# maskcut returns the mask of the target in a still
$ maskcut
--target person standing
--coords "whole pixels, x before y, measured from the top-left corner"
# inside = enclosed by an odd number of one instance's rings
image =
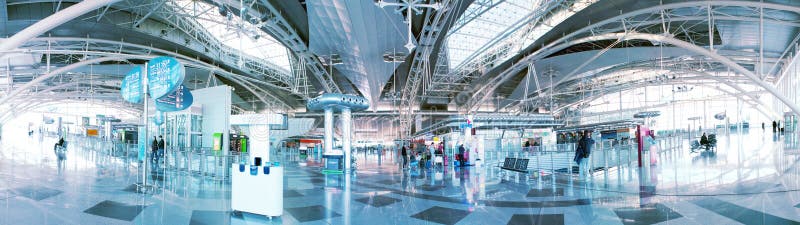
[[[459,166],[464,166],[464,164],[466,161],[466,148],[465,148],[463,143],[462,142],[459,146],[458,151],[458,156]]]
[[[408,157],[407,149],[405,145],[403,145],[401,149],[402,165],[402,169],[406,169],[407,167],[408,161]]]
[[[772,129],[773,127],[772,131],[775,132],[776,132],[777,126],[777,122],[773,120],[772,125]]]
[[[153,141],[151,144],[151,154],[152,162],[157,162],[157,153],[159,145],[158,139],[155,135]]]
[[[583,135],[579,141],[578,145],[580,150],[579,167],[579,175],[582,179],[586,176],[589,170],[588,166],[588,162],[592,147],[595,142],[591,137],[591,132],[588,130],[584,130]]]

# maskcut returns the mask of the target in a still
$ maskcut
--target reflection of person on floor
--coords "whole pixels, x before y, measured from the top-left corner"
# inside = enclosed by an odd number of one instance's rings
[[[157,159],[159,160],[164,157],[163,156],[165,152],[165,144],[163,136],[159,135],[158,147],[158,151],[157,152],[158,156]]]
[[[151,144],[151,166],[154,170],[156,167],[156,162],[158,162],[158,157],[157,159],[158,153],[157,155],[158,147],[158,140],[155,135],[153,141]]]

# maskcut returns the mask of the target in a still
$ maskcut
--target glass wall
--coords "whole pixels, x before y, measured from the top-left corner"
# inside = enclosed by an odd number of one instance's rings
[[[746,122],[759,127],[761,122],[770,121],[770,110],[746,97],[738,98],[730,94],[740,92],[722,84],[704,84],[700,85],[696,84],[678,85],[658,85],[643,87],[606,94],[588,102],[589,106],[581,111],[577,118],[582,124],[586,124],[633,119],[634,114],[647,111],[660,111],[660,116],[647,120],[647,125],[656,130],[686,130],[711,129],[718,127],[734,125],[740,122]],[[752,85],[737,84],[750,94],[764,94],[760,90]],[[719,115],[726,115],[723,117],[714,117]]]

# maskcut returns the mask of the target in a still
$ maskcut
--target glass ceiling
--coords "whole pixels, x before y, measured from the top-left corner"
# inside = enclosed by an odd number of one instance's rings
[[[466,12],[483,11],[483,13],[476,17],[466,16],[470,14],[466,13],[458,20],[471,20],[461,27],[454,30],[449,33],[447,45],[449,49],[450,68],[455,68],[471,55],[494,39],[508,32],[510,27],[524,19],[533,12],[540,3],[540,0],[507,0],[503,1],[478,1],[469,6]],[[487,10],[481,8],[493,7]]]
[[[217,6],[206,3],[202,1],[186,0],[177,0],[176,3],[182,11],[188,14],[187,16],[194,19],[222,43],[235,51],[240,51],[247,55],[265,60],[276,65],[283,70],[289,75],[291,70],[288,50],[279,42],[266,33],[261,30],[252,23],[244,21],[239,17],[229,13],[225,16],[221,15]]]
[[[460,70],[463,66],[479,56],[496,52],[501,48],[510,48],[507,53],[494,60],[503,61],[514,55],[520,50],[528,46],[549,31],[556,25],[562,22],[577,12],[599,0],[589,0],[572,2],[561,0],[478,0],[469,7],[464,15],[456,22],[456,26],[449,34],[447,44],[451,70]],[[565,10],[558,6],[569,2],[569,9]],[[554,12],[547,12],[551,10],[558,10]]]

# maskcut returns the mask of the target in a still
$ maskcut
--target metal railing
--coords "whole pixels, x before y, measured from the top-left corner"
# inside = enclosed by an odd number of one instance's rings
[[[574,160],[576,143],[569,143],[545,146],[534,146],[523,148],[523,151],[510,151],[501,149],[497,151],[485,151],[483,160],[486,165],[493,166],[501,166],[506,158],[528,159],[528,164],[526,170],[533,175],[536,176],[560,173],[573,174],[577,174],[578,165]],[[593,145],[587,164],[591,175],[594,176],[602,174],[606,176],[610,173],[615,172],[619,167],[632,165],[637,163],[639,159],[638,144],[632,141],[617,143],[609,141],[598,141]],[[682,136],[675,136],[673,137],[665,137],[656,139],[653,145],[657,146],[659,156],[673,151],[682,149]],[[651,151],[645,147],[642,152],[642,158],[643,166],[650,164]]]
[[[246,162],[248,157],[248,153],[230,152],[214,151],[209,148],[187,147],[177,147],[171,146],[166,148],[155,165],[150,164],[151,168],[164,171],[200,177],[217,181],[226,181],[230,179],[230,165],[241,162]],[[91,137],[72,136],[67,138],[67,142],[71,144],[75,148],[79,148],[90,154],[97,154],[119,158],[126,164],[134,163],[138,162],[139,148],[138,144],[127,143],[123,143]],[[149,164],[155,161],[152,152],[148,146],[145,151],[147,158]]]

